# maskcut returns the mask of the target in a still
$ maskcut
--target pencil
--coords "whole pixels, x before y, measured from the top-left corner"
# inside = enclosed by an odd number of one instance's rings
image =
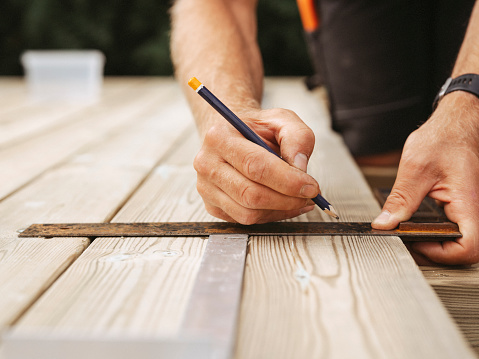
[[[198,80],[194,76],[188,81],[188,85],[191,87],[219,113],[233,126],[247,139],[256,144],[262,147],[279,158],[282,158],[274,151],[252,130],[241,120],[225,105],[214,95]],[[320,195],[319,195],[312,199],[314,203],[320,207],[325,213],[334,218],[339,219],[339,217],[331,204]]]

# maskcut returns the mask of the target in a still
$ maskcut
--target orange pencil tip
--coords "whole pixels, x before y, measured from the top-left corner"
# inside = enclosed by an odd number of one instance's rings
[[[197,79],[195,78],[197,77],[193,77],[188,81],[188,85],[196,91],[198,87],[202,86],[201,85],[201,82]]]

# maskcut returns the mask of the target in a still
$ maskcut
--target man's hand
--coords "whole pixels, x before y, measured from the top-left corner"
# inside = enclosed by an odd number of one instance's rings
[[[202,147],[195,159],[194,166],[197,172],[197,188],[205,203],[205,207],[210,214],[223,220],[249,224],[270,222],[294,217],[314,209],[314,204],[311,199],[320,193],[318,183],[306,173],[308,160],[314,148],[314,135],[311,129],[304,124],[294,112],[280,109],[253,110],[236,114],[272,148],[281,155],[284,161],[246,139],[224,119],[218,120],[206,133]]]
[[[463,237],[455,241],[435,242],[419,242],[408,245],[408,249],[419,264],[437,263],[454,265],[461,264],[479,263],[479,100],[473,95],[462,92],[454,92],[444,97],[437,109],[428,121],[410,135],[404,147],[396,181],[391,193],[383,207],[383,211],[375,220],[372,225],[375,229],[391,229],[397,226],[400,222],[408,220],[417,209],[426,195],[444,204],[445,213],[450,220],[458,224]]]

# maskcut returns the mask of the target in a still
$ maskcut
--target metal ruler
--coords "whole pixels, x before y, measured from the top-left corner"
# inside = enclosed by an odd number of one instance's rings
[[[235,234],[245,234],[251,236],[303,236],[308,235],[313,236],[330,236],[334,235],[349,236],[399,236],[405,241],[440,241],[449,240],[461,237],[457,224],[450,222],[426,223],[403,222],[394,230],[377,230],[372,228],[370,222],[278,222],[246,226],[238,224],[223,222],[159,222],[157,223],[74,223],[52,224],[34,224],[19,233],[19,237],[162,237],[166,236],[171,237],[206,236],[214,234],[226,235]]]

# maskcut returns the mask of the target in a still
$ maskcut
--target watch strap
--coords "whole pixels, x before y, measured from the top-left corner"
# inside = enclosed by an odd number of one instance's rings
[[[454,91],[465,91],[473,94],[479,98],[479,75],[475,74],[465,74],[460,76],[453,79],[452,78],[448,78],[436,96],[433,105],[433,109],[435,109],[440,101],[445,95]]]

